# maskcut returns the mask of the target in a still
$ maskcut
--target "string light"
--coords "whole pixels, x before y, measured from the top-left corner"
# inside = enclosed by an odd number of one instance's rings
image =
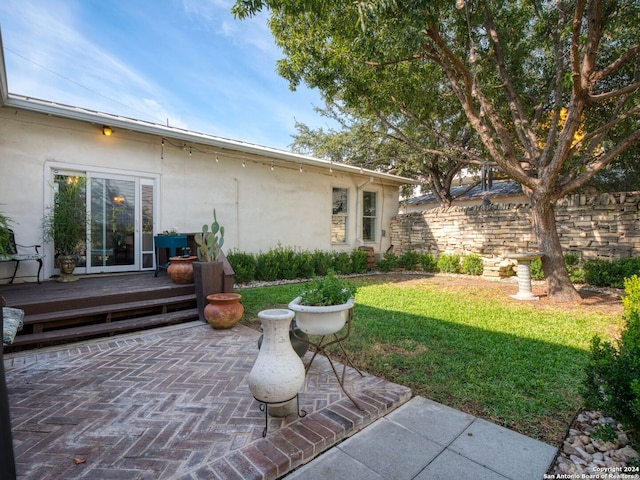
[[[272,160],[270,168],[272,172],[273,170],[274,172],[274,164]]]
[[[217,164],[219,161],[219,159],[218,152],[215,152],[215,160]]]
[[[246,162],[243,158],[242,165],[243,168],[246,167]]]

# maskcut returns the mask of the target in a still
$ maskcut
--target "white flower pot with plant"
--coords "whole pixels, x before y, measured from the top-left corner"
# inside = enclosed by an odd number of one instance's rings
[[[343,328],[354,305],[354,298],[357,288],[351,283],[335,276],[334,272],[330,272],[323,278],[319,278],[311,282],[296,299],[289,303],[288,307],[296,313],[296,326],[309,335],[317,335],[322,336],[336,333]]]

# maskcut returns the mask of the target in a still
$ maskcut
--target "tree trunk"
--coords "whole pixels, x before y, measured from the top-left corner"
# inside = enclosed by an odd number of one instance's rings
[[[530,195],[530,201],[534,232],[539,246],[539,251],[543,252],[542,265],[546,280],[547,294],[552,301],[559,302],[577,301],[581,298],[571,281],[567,270],[556,226],[554,205],[548,200],[544,198],[536,198],[536,195]]]

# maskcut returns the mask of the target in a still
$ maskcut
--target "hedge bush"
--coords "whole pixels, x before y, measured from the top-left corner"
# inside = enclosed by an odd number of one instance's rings
[[[636,274],[624,281],[626,295],[623,299],[624,313],[626,324],[619,339],[615,345],[596,336],[592,339],[591,350],[591,357],[586,370],[586,378],[583,389],[583,396],[588,406],[603,410],[630,429],[640,432],[640,280]]]
[[[599,259],[592,259],[584,262],[583,266],[585,282],[591,285],[618,288],[624,288],[624,284],[625,278],[629,278],[640,271],[640,257],[624,258],[612,260]]]
[[[388,272],[397,268],[399,263],[398,257],[395,253],[391,252],[386,252],[380,260],[376,263],[376,267],[382,272]]]
[[[420,263],[424,272],[436,272],[438,268],[436,259],[433,255],[429,253],[425,253],[420,256]]]
[[[416,270],[417,265],[420,263],[420,254],[415,251],[406,251],[400,255],[398,261],[400,266],[407,270]]]
[[[460,255],[456,254],[443,254],[438,258],[437,262],[437,266],[440,272],[449,273],[459,273],[460,267]]]
[[[462,264],[462,273],[470,275],[481,275],[483,272],[484,265],[482,260],[480,256],[472,253],[464,257]]]

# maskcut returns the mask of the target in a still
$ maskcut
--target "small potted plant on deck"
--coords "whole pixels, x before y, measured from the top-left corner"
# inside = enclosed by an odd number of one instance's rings
[[[336,276],[331,270],[324,278],[317,278],[308,284],[306,288],[300,292],[299,296],[287,306],[296,313],[296,324],[301,330],[309,335],[327,335],[335,333],[342,329],[348,319],[349,311],[354,307],[354,298],[357,288],[353,283]]]

